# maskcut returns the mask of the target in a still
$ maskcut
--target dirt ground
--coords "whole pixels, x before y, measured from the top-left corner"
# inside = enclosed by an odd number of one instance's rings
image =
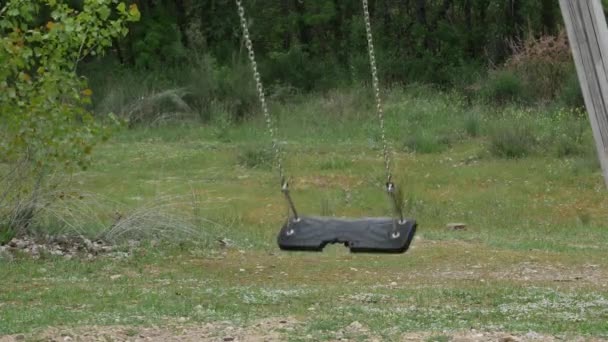
[[[319,336],[304,335],[300,332],[296,332],[301,323],[292,318],[264,319],[245,327],[237,327],[226,322],[191,324],[172,324],[162,327],[97,326],[74,328],[51,328],[31,334],[23,334],[0,337],[0,342],[33,341],[63,342],[68,341],[104,342],[113,341],[183,341],[188,342],[199,341],[203,342],[220,341],[249,342],[269,342],[284,341],[296,336],[301,339],[313,341],[319,340]],[[548,336],[532,332],[524,334],[512,334],[501,332],[486,332],[472,330],[452,332],[412,332],[401,334],[391,334],[390,340],[399,341],[414,341],[493,342],[518,342],[531,341],[542,342],[565,341],[608,341],[604,339]],[[375,336],[362,324],[358,322],[353,322],[344,328],[329,334],[322,340],[337,341],[383,341],[383,337]]]

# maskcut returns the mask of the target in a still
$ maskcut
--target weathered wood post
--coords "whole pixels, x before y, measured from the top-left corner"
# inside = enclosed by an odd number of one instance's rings
[[[589,116],[605,182],[608,187],[608,29],[601,2],[600,0],[559,0],[573,54],[577,72]]]

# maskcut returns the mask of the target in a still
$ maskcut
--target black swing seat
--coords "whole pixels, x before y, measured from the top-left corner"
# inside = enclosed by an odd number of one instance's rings
[[[280,231],[278,238],[278,245],[282,250],[299,251],[322,251],[326,244],[343,243],[353,252],[382,253],[404,253],[409,247],[415,233],[417,225],[415,220],[405,220],[401,222],[395,222],[393,218],[384,218],[341,219],[330,217],[299,217],[298,221],[290,218]]]

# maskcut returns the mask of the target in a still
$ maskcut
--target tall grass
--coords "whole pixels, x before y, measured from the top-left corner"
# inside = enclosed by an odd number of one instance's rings
[[[231,120],[241,120],[257,112],[258,98],[248,65],[237,61],[231,66],[218,66],[213,58],[207,55],[196,55],[183,65],[166,69],[152,70],[122,67],[109,59],[84,67],[84,75],[88,77],[94,92],[93,101],[94,111],[102,115],[113,113],[135,125],[151,125],[168,120],[197,119],[206,122],[214,120],[217,115],[228,114]],[[114,70],[110,74],[107,70]]]

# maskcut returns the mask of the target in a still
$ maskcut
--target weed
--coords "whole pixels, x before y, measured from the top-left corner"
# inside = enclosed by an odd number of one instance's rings
[[[215,138],[219,141],[225,143],[231,141],[230,132],[233,124],[233,120],[223,104],[219,103],[213,103],[210,108],[213,113],[213,129]]]
[[[351,161],[343,158],[338,158],[332,157],[328,160],[324,160],[326,161],[321,162],[320,167],[321,170],[343,170],[347,169],[351,167],[352,163]]]
[[[126,328],[125,334],[129,337],[133,337],[139,334],[139,331],[136,329],[132,328],[128,328],[127,330]]]
[[[572,165],[572,170],[575,175],[579,175],[587,173],[592,173],[597,171],[601,169],[601,165],[596,151],[594,146],[588,146],[579,157],[575,158]]]
[[[4,245],[10,242],[16,235],[16,230],[6,223],[0,223],[0,246]]]
[[[496,127],[495,127],[490,137],[490,152],[495,156],[507,158],[518,158],[527,156],[535,149],[536,141],[532,128],[527,124],[523,122],[514,123],[510,122],[502,122]]]
[[[481,119],[479,115],[477,114],[468,114],[464,119],[464,129],[467,135],[470,137],[474,138],[480,136]]]
[[[273,162],[273,154],[271,150],[267,148],[255,148],[247,147],[242,151],[238,153],[237,160],[238,164],[245,167],[250,168],[271,169]]]
[[[407,151],[421,153],[438,153],[443,151],[451,146],[453,140],[451,136],[447,134],[438,135],[425,131],[417,131],[413,134],[405,138],[404,146]]]
[[[589,226],[592,220],[592,215],[587,211],[583,209],[580,209],[577,213],[577,217],[580,223],[584,226]]]
[[[584,150],[584,148],[581,144],[581,142],[576,139],[577,138],[564,133],[557,136],[554,141],[555,151],[557,157],[564,157],[573,156],[581,154]]]

